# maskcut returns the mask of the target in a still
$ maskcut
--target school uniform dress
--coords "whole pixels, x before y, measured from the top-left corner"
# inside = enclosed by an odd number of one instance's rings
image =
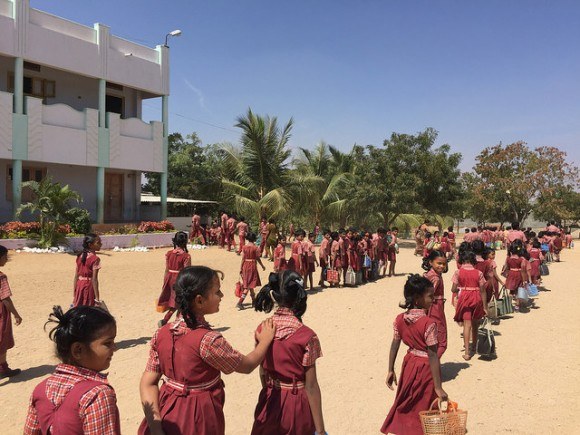
[[[392,237],[391,241],[387,246],[387,258],[389,262],[391,262],[395,263],[397,254],[396,253],[396,249],[395,244],[396,244],[398,240],[396,236],[390,236]]]
[[[266,245],[266,241],[268,233],[268,229],[267,228],[268,224],[265,222],[261,222],[259,227],[261,238],[259,247],[260,249],[260,253],[262,254],[264,249]]]
[[[257,267],[257,261],[260,257],[260,248],[253,244],[248,244],[243,247],[242,252],[243,260],[241,268],[242,286],[245,289],[252,289],[261,285],[261,283]]]
[[[54,373],[35,388],[30,399],[24,430],[25,435],[53,434],[82,435],[120,435],[120,422],[115,393],[112,387],[108,383],[106,375],[85,368],[64,364],[59,364]]]
[[[348,264],[355,272],[360,270],[359,261],[357,251],[355,244],[353,240],[345,237],[344,246],[347,258]]]
[[[440,359],[447,347],[447,327],[444,307],[445,303],[444,292],[444,283],[441,275],[431,269],[423,275],[432,282],[434,289],[434,300],[428,312],[428,316],[436,321],[437,325],[437,333],[438,349],[437,354]]]
[[[343,267],[341,252],[341,245],[339,241],[335,240],[333,240],[331,246],[331,254],[332,254],[334,258],[332,266],[336,269],[339,269]]]
[[[492,273],[489,283],[490,281],[492,291],[496,298],[497,300],[499,297],[499,282],[496,277],[497,264],[496,264],[495,260],[490,260],[490,267],[492,271]]]
[[[328,265],[328,258],[330,253],[329,250],[329,241],[327,238],[323,238],[323,239],[320,245],[319,252],[319,263],[321,268],[323,269],[327,267]]]
[[[542,257],[541,250],[537,248],[532,248],[529,252],[530,256],[530,260],[529,260],[531,268],[531,278],[533,282],[537,282],[541,277],[540,270],[540,266]]]
[[[307,395],[304,387],[306,370],[310,367],[315,365],[316,360],[323,355],[318,337],[311,329],[301,323],[289,308],[280,308],[274,313],[273,321],[276,326],[275,338],[270,346],[261,366],[265,375],[266,386],[262,388],[254,414],[255,419],[251,435],[295,435],[312,434],[316,431]]]
[[[485,314],[483,304],[480,293],[480,286],[485,285],[486,281],[482,273],[470,264],[463,264],[460,269],[455,272],[452,278],[452,282],[457,285],[460,292],[458,297],[454,319],[457,323],[466,320],[478,320],[483,318]]]
[[[493,275],[493,270],[491,266],[491,260],[485,260],[480,256],[476,256],[477,263],[474,267],[482,273],[486,281],[485,288],[488,302],[493,294],[493,288],[492,284],[491,279]]]
[[[220,241],[220,245],[222,248],[228,243],[227,224],[229,218],[227,214],[223,213],[220,218],[221,226]]]
[[[10,312],[2,301],[12,296],[11,290],[8,281],[7,277],[4,273],[0,272],[0,354],[4,353],[9,349],[14,348],[14,341],[12,329],[12,317]]]
[[[247,223],[243,222],[239,222],[237,225],[239,241],[239,244],[238,253],[241,253],[242,249],[245,245],[245,240],[248,230],[249,227]]]
[[[428,410],[433,400],[437,397],[428,359],[427,347],[437,345],[437,325],[435,320],[427,316],[423,309],[412,309],[404,313],[399,314],[395,319],[393,327],[395,340],[402,340],[409,348],[403,360],[401,372],[399,379],[395,400],[386,419],[381,428],[382,433],[388,433],[410,435],[419,435],[423,433],[418,412]]]
[[[92,279],[93,275],[93,271],[101,268],[100,259],[94,252],[88,252],[85,263],[86,264],[82,264],[82,254],[77,257],[76,262],[77,281],[75,287],[73,303],[73,307],[82,306],[95,306],[95,294]]]
[[[519,287],[521,287],[523,283],[522,273],[522,269],[524,269],[524,259],[516,255],[512,255],[506,259],[506,267],[508,274],[505,281],[505,287],[509,290],[511,294],[516,294]]]
[[[296,272],[303,276],[304,272],[304,268],[305,266],[303,261],[302,263],[302,268],[300,268],[300,259],[303,258],[304,251],[302,242],[297,240],[293,240],[291,247],[291,257],[288,263],[288,269]]]
[[[236,370],[244,356],[232,348],[218,331],[213,332],[203,316],[198,316],[196,329],[190,329],[182,318],[168,324],[157,330],[152,338],[150,353],[145,371],[162,374],[164,381],[159,390],[159,405],[163,430],[166,435],[225,435],[225,423],[223,409],[225,399],[224,384],[221,378],[221,372],[228,374]],[[138,435],[150,434],[145,418],[139,427]]]
[[[285,256],[285,246],[279,243],[274,252],[274,271],[277,272],[282,271],[287,269],[287,264]],[[262,252],[260,247],[260,253]]]
[[[179,272],[184,268],[191,265],[191,256],[181,248],[176,248],[166,252],[166,266],[167,272],[164,277],[163,287],[157,303],[157,311],[162,312],[176,308],[175,293],[174,286]]]
[[[305,263],[307,270],[305,270],[309,273],[311,273],[315,272],[315,250],[314,245],[310,240],[306,240],[304,244],[305,252]]]
[[[349,260],[347,252],[349,244],[348,238],[344,237],[339,237],[338,244],[339,242],[339,252],[341,264],[343,269],[347,269],[349,266]]]

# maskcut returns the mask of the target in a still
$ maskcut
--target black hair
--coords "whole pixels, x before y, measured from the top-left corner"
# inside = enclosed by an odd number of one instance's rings
[[[71,352],[72,345],[76,342],[88,345],[99,337],[103,329],[111,325],[116,325],[116,321],[112,315],[106,311],[98,307],[88,306],[81,306],[73,307],[64,314],[61,306],[53,306],[53,310],[44,326],[45,330],[48,323],[55,323],[56,325],[49,333],[49,338],[56,343],[56,353],[58,358],[63,362],[69,364],[74,363]]]
[[[495,249],[491,248],[485,248],[484,252],[483,250],[482,258],[485,260],[487,260],[489,257],[489,255],[496,252]]]
[[[306,237],[306,232],[302,229],[297,229],[295,232],[295,236],[297,237],[299,236]]]
[[[476,227],[472,227],[471,230],[472,234],[473,233],[477,232],[477,228]]]
[[[172,240],[174,248],[179,247],[183,249],[187,254],[188,251],[187,247],[188,239],[188,234],[182,231],[178,231],[175,235]]]
[[[3,257],[8,254],[8,250],[5,246],[1,245],[0,246],[0,257]]]
[[[532,247],[538,249],[542,248],[541,247],[541,243],[537,240],[539,239],[533,239],[532,243]]]
[[[458,249],[458,253],[460,253],[467,250],[471,250],[471,243],[465,241],[460,244]]]
[[[338,240],[339,236],[339,233],[335,231],[334,230],[331,234],[331,239],[334,240]]]
[[[450,226],[447,228],[448,232],[453,232],[454,227],[452,226]]]
[[[443,237],[448,237],[449,235],[447,231],[444,231],[443,233]]]
[[[477,262],[476,258],[476,254],[473,251],[469,250],[465,250],[459,253],[458,263],[463,265],[464,264],[470,264],[475,265]]]
[[[277,237],[277,243],[282,243],[283,240],[287,240],[286,239],[285,235],[284,235],[280,233],[279,233]]]
[[[423,270],[429,271],[431,268],[431,264],[429,263],[437,258],[446,258],[445,254],[441,251],[437,250],[432,250],[429,254],[429,255],[423,258],[423,261],[421,266]]]
[[[256,241],[257,237],[255,233],[253,232],[249,232],[246,236],[246,240],[247,240],[252,243]]]
[[[244,222],[245,221],[245,217],[244,216],[240,216],[239,219],[240,222]]]
[[[76,257],[81,256],[81,262],[84,266],[85,265],[87,256],[90,251],[90,247],[99,237],[97,234],[93,233],[87,233],[84,237],[82,245],[83,249],[81,253]]]
[[[223,273],[205,266],[188,266],[181,270],[178,275],[174,287],[176,298],[176,303],[183,318],[189,328],[194,329],[197,325],[196,316],[191,307],[192,303],[197,295],[205,297],[213,280],[217,278],[223,278]]]
[[[330,234],[331,234],[331,230],[329,229],[324,229],[323,231],[323,235]]]
[[[472,249],[475,254],[480,256],[483,254],[485,247],[485,245],[483,241],[481,240],[474,240],[471,244]]]
[[[432,233],[428,231],[426,232],[425,233],[425,238],[430,238],[432,235]]]
[[[310,232],[309,234],[308,232],[308,237],[309,239],[313,237],[316,237],[316,234],[314,232]]]
[[[304,288],[302,276],[294,271],[287,270],[279,273],[270,273],[268,283],[260,291],[256,297],[254,305],[256,311],[262,311],[268,313],[274,308],[274,301],[281,307],[289,308],[300,321],[307,308],[307,294]]]
[[[346,230],[344,228],[340,228],[338,231],[339,235],[342,234],[346,234]]]
[[[427,289],[433,287],[433,283],[428,279],[418,274],[411,274],[408,278],[404,286],[405,308],[410,309],[414,307],[414,303],[416,298],[421,296],[425,293]]]
[[[512,225],[511,226],[513,230],[519,230],[520,228],[520,224],[517,222],[512,222]]]
[[[397,227],[393,227],[392,226],[391,231],[398,231],[398,228]]]
[[[465,228],[465,233],[469,233],[470,231],[470,229],[469,228]]]

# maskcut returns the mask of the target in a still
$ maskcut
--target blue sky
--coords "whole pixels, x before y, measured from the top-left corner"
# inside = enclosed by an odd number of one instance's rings
[[[220,0],[202,1],[102,0],[93,2],[73,0],[30,0],[33,7],[88,25],[98,22],[109,25],[113,34],[150,46],[162,44],[166,33],[177,28],[183,31],[182,37],[170,39],[171,61],[170,131],[197,132],[204,143],[239,142],[234,120],[250,107],[256,113],[278,117],[283,124],[292,116],[295,122],[290,146],[312,148],[321,140],[347,151],[354,143],[380,145],[392,132],[415,133],[431,126],[439,131],[438,144],[446,143],[465,156],[461,169],[470,169],[478,152],[486,146],[523,140],[531,146],[552,145],[568,152],[569,160],[580,164],[580,1],[519,0],[453,1],[323,0],[311,1]],[[160,119],[160,103],[153,100],[144,103],[144,118]]]

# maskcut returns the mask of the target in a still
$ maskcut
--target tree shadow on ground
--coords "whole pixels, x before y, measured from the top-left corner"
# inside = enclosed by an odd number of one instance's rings
[[[461,370],[468,368],[471,364],[464,362],[449,362],[441,364],[441,370],[442,382],[450,381],[456,378]]]
[[[9,378],[4,379],[2,384],[0,386],[8,384],[21,383],[53,373],[56,367],[55,365],[48,365],[44,364],[39,366],[33,367],[27,369],[23,369],[19,375]]]
[[[147,344],[151,339],[151,337],[139,337],[141,338],[123,340],[116,343],[116,346],[118,350],[123,349],[132,348],[143,344]]]

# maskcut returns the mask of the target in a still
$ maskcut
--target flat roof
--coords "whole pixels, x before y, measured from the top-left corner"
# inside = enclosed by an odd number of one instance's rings
[[[199,200],[179,198],[168,197],[167,200],[168,203],[184,203],[207,204],[218,204],[218,201],[203,200]],[[161,197],[150,194],[144,193],[146,194],[141,194],[141,199],[140,197],[141,202],[156,203],[161,203]]]

